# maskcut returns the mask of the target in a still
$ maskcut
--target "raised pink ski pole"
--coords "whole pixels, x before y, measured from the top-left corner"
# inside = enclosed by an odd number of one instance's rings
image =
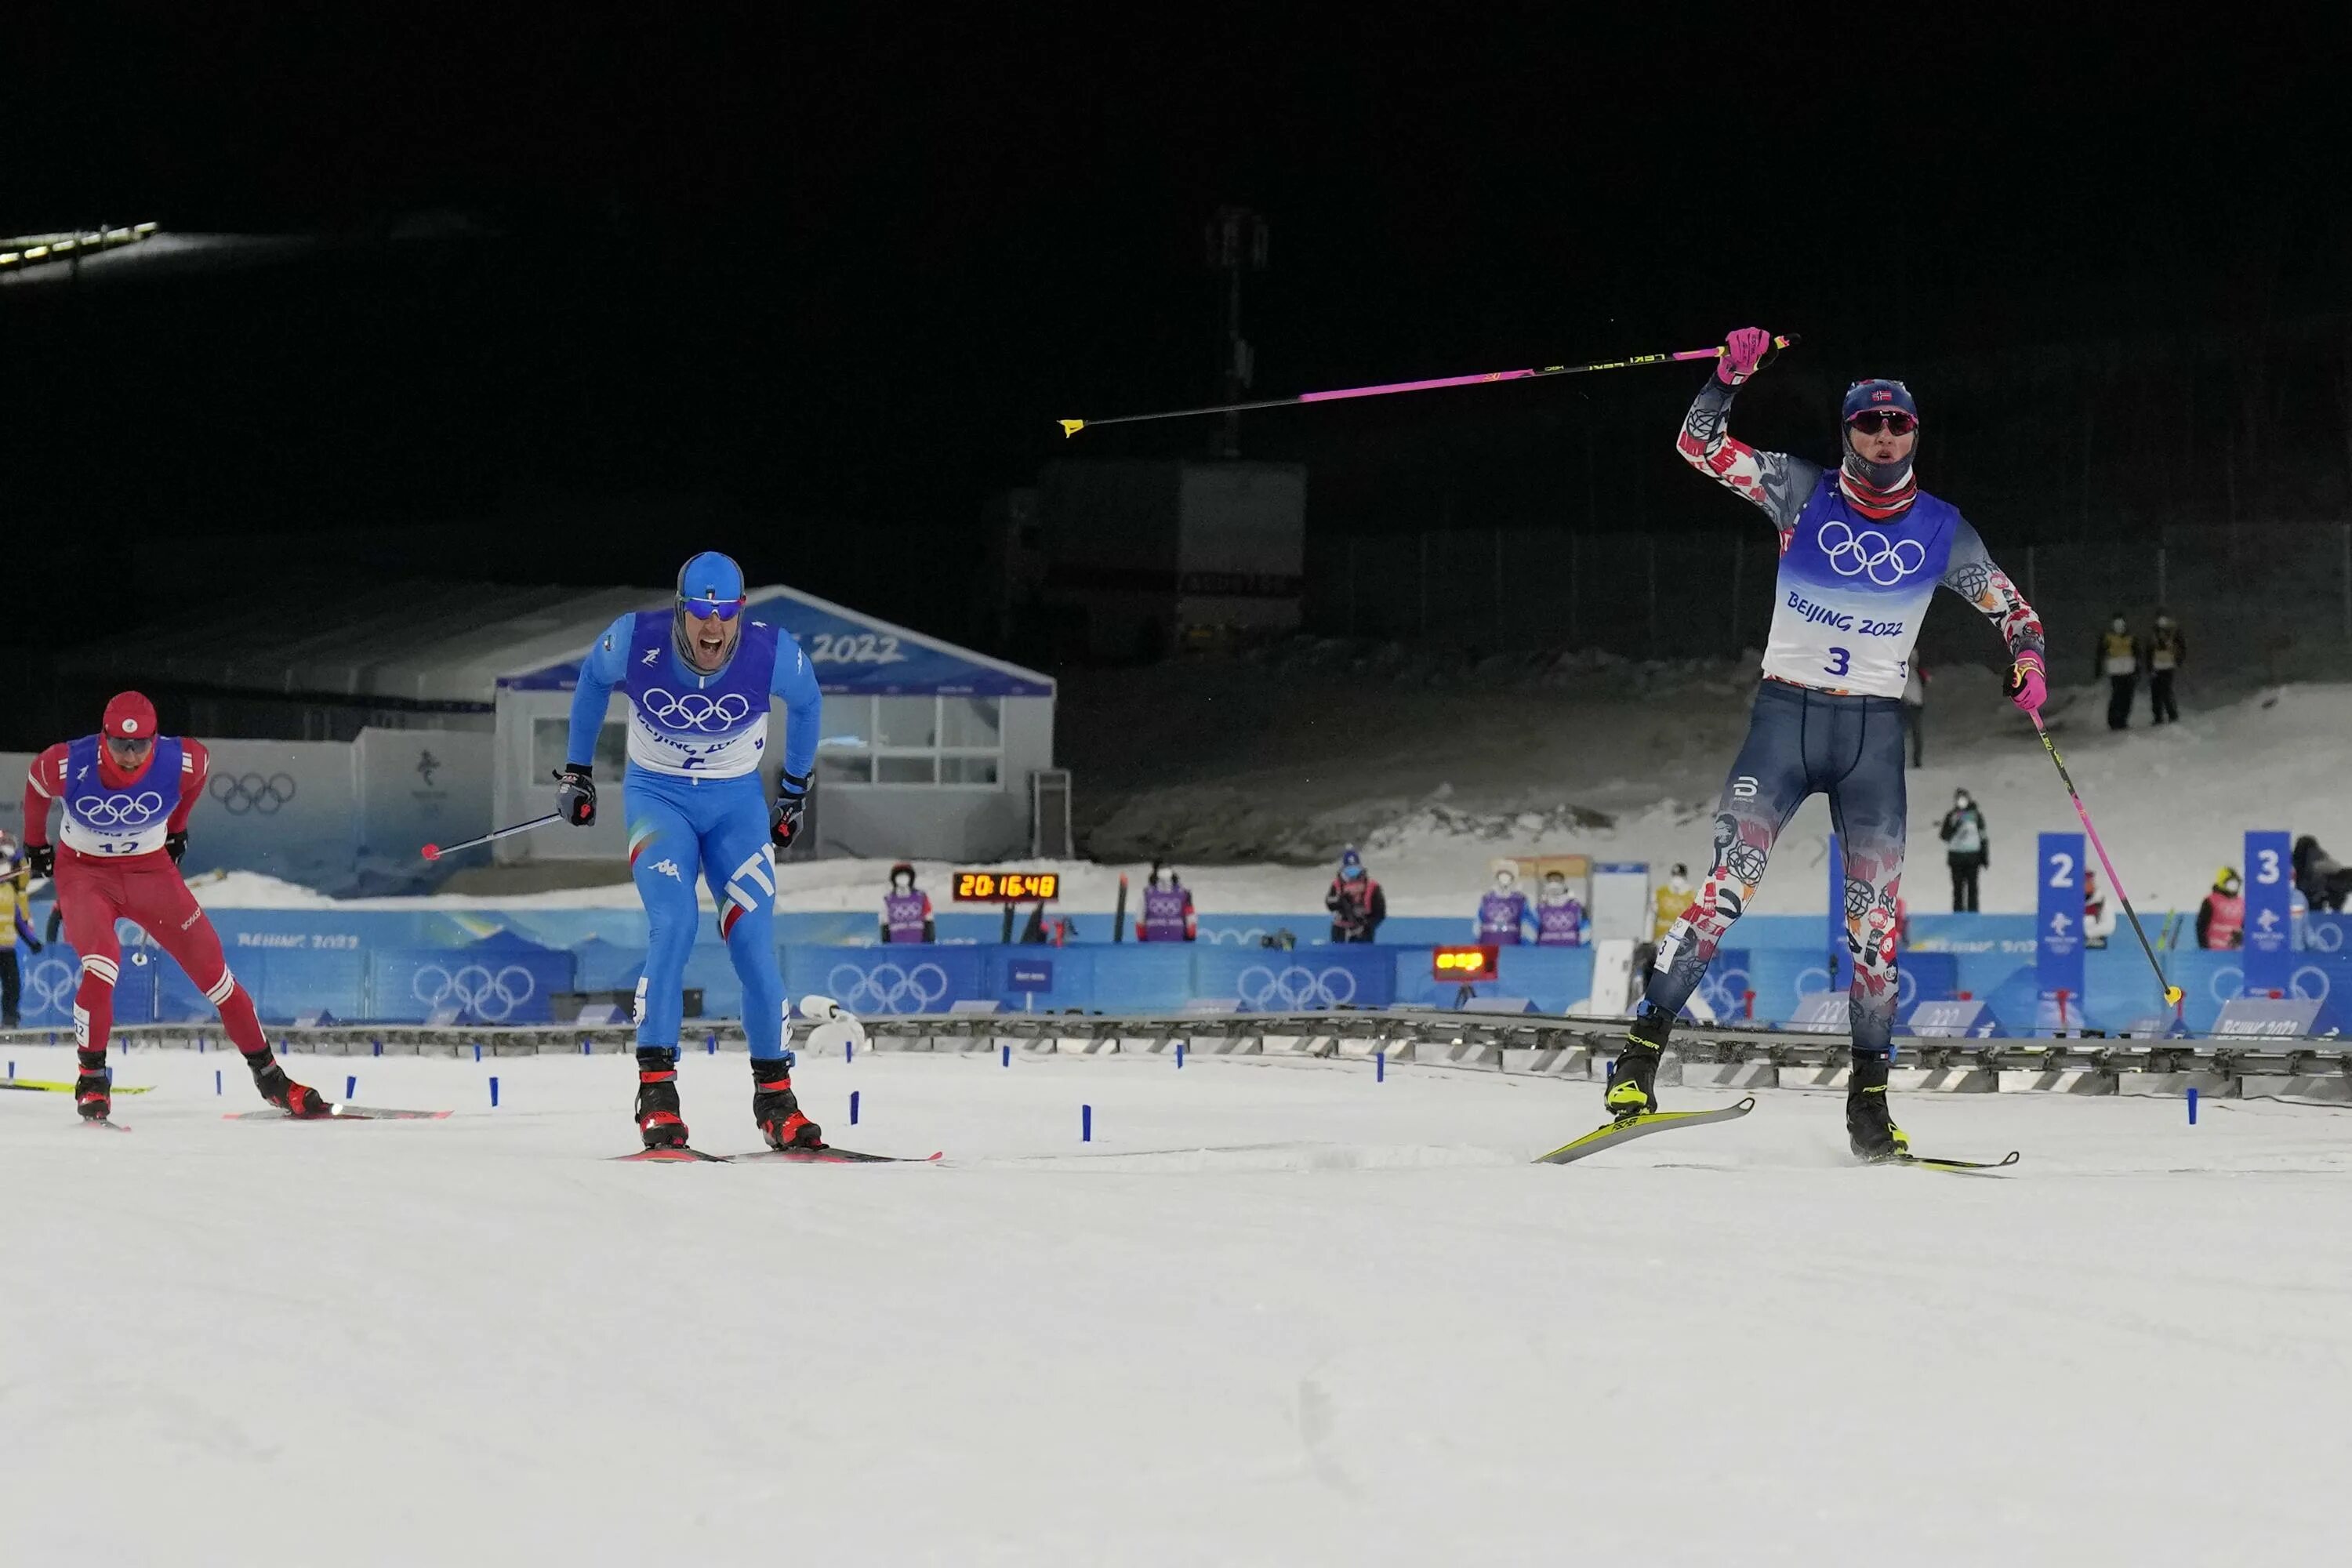
[[[1368,385],[1307,393],[1293,396],[1204,406],[1094,420],[1062,419],[1058,422],[1066,439],[1085,428],[1164,419],[1218,415],[1487,384],[1591,373],[1721,357],[1723,349],[1718,347],[1639,355],[1624,359],[1572,365],[1554,365]],[[1801,340],[1790,334],[1773,339],[1775,352],[1793,347]]]
[[[2168,982],[2116,873],[2092,823],[2083,801],[2038,712],[2029,709],[2029,714],[2064,784],[2091,844],[2158,978],[2168,1005],[2179,1009],[2185,994]]]

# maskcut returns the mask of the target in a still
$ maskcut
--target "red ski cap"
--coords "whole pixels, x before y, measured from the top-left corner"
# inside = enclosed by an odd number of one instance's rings
[[[137,691],[124,691],[111,699],[105,709],[102,725],[103,735],[112,739],[132,739],[153,738],[157,732],[157,719],[154,708],[149,699]]]

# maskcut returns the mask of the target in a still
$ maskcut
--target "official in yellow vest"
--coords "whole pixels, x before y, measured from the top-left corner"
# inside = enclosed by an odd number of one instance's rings
[[[0,832],[0,1027],[14,1028],[19,1026],[22,979],[16,950],[20,936],[28,952],[38,954],[44,945],[34,931],[28,915],[29,873],[15,838]]]
[[[2106,677],[2111,687],[2107,718],[2110,730],[2120,731],[2127,728],[2138,675],[2144,662],[2140,646],[2128,630],[2126,618],[2119,613],[2112,618],[2108,630],[2099,637],[2096,657],[2096,672]]]
[[[1696,892],[1689,881],[1686,864],[1677,863],[1672,867],[1668,881],[1656,889],[1654,896],[1654,927],[1651,942],[1662,941],[1674,923],[1691,907]]]

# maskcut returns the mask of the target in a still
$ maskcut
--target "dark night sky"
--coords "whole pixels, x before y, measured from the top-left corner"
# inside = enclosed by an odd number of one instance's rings
[[[1305,20],[1259,5],[1197,5],[1147,20],[1105,7],[951,17],[916,8],[704,7],[710,19],[541,6],[406,7],[392,21],[253,3],[163,11],[115,6],[19,41],[16,103],[42,85],[96,83],[120,111],[34,115],[0,196],[6,230],[156,216],[176,229],[320,232],[352,241],[301,265],[145,284],[0,295],[0,338],[19,397],[0,501],[17,517],[74,509],[131,519],[133,535],[280,534],[254,573],[291,572],[320,530],[365,523],[474,525],[486,572],[657,581],[689,541],[609,528],[615,506],[657,505],[809,586],[866,594],[917,551],[969,559],[982,499],[1061,453],[1050,421],[1209,400],[1216,316],[1199,226],[1221,202],[1257,206],[1273,225],[1273,270],[1251,285],[1260,394],[1706,344],[1747,320],[1801,329],[1822,383],[1969,348],[2209,331],[2243,318],[2345,311],[2352,239],[2327,164],[2345,143],[2310,36],[2103,30],[2048,7],[1939,19],[1913,5],[1583,20],[1589,6],[1438,14],[1366,8]],[[1261,417],[1245,450],[1315,461],[1318,529],[1374,516],[1383,494],[1469,465],[1549,483],[1541,452],[1627,410],[1659,453],[1692,378],[1678,370]],[[497,233],[467,242],[369,243],[401,216],[446,208]],[[1095,453],[1193,450],[1206,426],[1100,435]]]

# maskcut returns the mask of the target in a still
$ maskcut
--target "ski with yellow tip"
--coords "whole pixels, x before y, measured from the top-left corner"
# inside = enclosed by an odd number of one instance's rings
[[[1662,1131],[1730,1121],[1745,1116],[1755,1108],[1756,1100],[1751,1095],[1730,1107],[1715,1110],[1648,1112],[1618,1119],[1540,1156],[1534,1163],[1565,1164],[1644,1136]]]

